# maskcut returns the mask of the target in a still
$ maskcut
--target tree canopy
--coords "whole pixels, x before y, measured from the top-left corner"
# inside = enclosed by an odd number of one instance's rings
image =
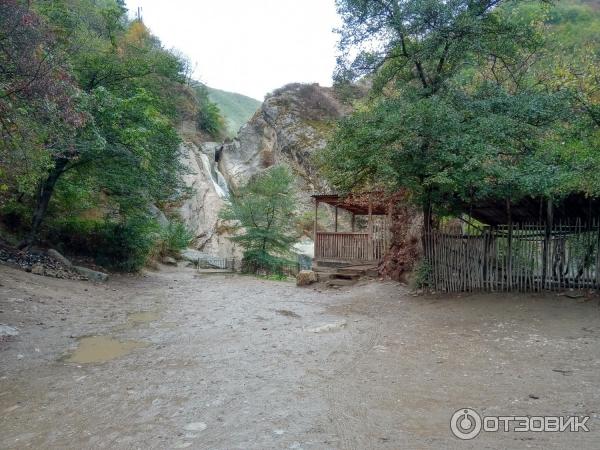
[[[337,189],[350,190],[379,185],[392,190],[408,188],[414,201],[422,205],[427,222],[433,210],[442,213],[451,212],[462,204],[485,198],[516,200],[530,194],[556,198],[573,191],[595,194],[597,183],[590,181],[590,172],[598,172],[598,150],[597,94],[598,28],[600,18],[597,11],[578,3],[558,6],[539,1],[485,0],[422,1],[418,0],[337,0],[337,7],[343,19],[340,56],[336,77],[341,82],[367,76],[372,84],[371,98],[357,106],[357,112],[340,123],[326,150],[319,157],[323,171]],[[573,25],[574,21],[586,22],[591,32]]]
[[[180,162],[180,140],[176,129],[181,120],[192,120],[206,133],[219,138],[223,130],[223,121],[216,106],[208,100],[208,94],[189,79],[190,70],[187,61],[175,52],[165,49],[140,20],[129,20],[122,0],[63,0],[45,1],[0,0],[0,207],[5,216],[17,214],[29,229],[24,244],[29,245],[37,239],[45,216],[60,218],[79,215],[83,210],[96,208],[105,211],[105,220],[127,222],[128,218],[141,215],[149,219],[148,204],[165,205],[180,202],[188,193],[182,179],[184,169]]]

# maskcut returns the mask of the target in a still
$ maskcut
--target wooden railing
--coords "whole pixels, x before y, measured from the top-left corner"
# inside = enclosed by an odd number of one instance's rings
[[[315,260],[328,259],[346,261],[379,261],[383,256],[385,252],[385,240],[371,237],[370,239],[369,233],[349,232],[317,232],[315,243]]]

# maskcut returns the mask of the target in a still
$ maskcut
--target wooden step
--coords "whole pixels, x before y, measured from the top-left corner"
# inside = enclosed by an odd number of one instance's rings
[[[316,273],[333,273],[337,272],[337,269],[332,267],[315,267],[313,266],[312,270]]]
[[[352,266],[341,268],[337,271],[340,273],[347,274],[351,274],[361,276],[377,277],[378,273],[377,266],[371,265],[362,265],[360,266]]]
[[[342,274],[353,275],[361,276],[365,274],[367,272],[363,269],[347,268],[343,268],[338,270],[338,273]]]
[[[354,285],[357,281],[356,279],[331,279],[326,282],[327,287],[328,286],[333,287],[341,287]]]
[[[346,273],[335,272],[337,273],[333,273],[329,274],[329,279],[339,279],[354,280],[358,280],[360,277],[360,274]]]

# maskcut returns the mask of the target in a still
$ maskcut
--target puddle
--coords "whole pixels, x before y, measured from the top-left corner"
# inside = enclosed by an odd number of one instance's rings
[[[67,362],[82,363],[99,363],[109,361],[125,355],[134,349],[144,347],[148,345],[147,343],[132,341],[126,341],[122,342],[107,336],[93,336],[80,339],[78,348],[66,359]]]

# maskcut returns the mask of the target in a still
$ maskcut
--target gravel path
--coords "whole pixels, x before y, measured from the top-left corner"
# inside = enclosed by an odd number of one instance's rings
[[[0,323],[18,329],[19,335],[0,340],[0,448],[282,449],[520,448],[598,448],[600,431],[600,310],[597,299],[586,301],[557,296],[518,296],[414,297],[396,283],[378,282],[361,284],[344,291],[323,291],[243,276],[197,275],[193,270],[169,268],[142,276],[114,277],[106,284],[47,278],[0,266]],[[450,435],[449,418],[460,407],[471,407],[486,415],[589,415],[589,433],[482,433],[473,441],[461,441]]]

